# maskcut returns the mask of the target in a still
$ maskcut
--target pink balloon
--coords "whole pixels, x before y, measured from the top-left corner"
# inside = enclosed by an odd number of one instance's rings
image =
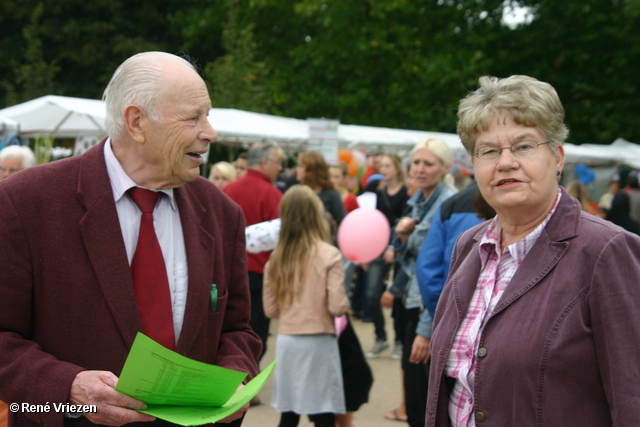
[[[349,213],[343,220],[338,230],[337,237],[338,244],[342,252],[346,258],[354,262],[363,263],[369,262],[381,255],[389,243],[390,233],[390,226],[385,216],[379,210],[371,208],[358,208]]]

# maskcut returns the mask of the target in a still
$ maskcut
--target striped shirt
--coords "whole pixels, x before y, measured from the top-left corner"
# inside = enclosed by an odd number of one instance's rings
[[[154,227],[164,258],[171,295],[175,338],[177,343],[182,327],[186,304],[188,276],[186,253],[182,228],[178,209],[175,199],[173,189],[159,190],[167,196],[161,196],[153,211]],[[137,244],[141,218],[141,212],[137,206],[126,193],[129,189],[137,186],[125,172],[113,152],[109,138],[104,146],[104,152],[107,170],[110,180],[129,264],[131,264]]]
[[[453,427],[475,427],[475,419],[473,415],[474,399],[473,401],[477,356],[481,333],[508,284],[543,231],[557,207],[561,197],[559,189],[555,204],[543,222],[531,233],[519,241],[504,248],[504,252],[500,254],[502,228],[497,217],[493,219],[480,242],[479,253],[481,260],[481,272],[466,315],[456,334],[454,342],[445,365],[445,374],[456,380],[449,402],[449,418]]]

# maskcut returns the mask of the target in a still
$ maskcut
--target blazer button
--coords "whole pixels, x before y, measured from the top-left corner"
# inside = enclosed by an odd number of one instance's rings
[[[485,415],[481,412],[476,412],[475,415],[475,420],[479,422],[481,422],[485,420]]]
[[[478,356],[482,358],[486,356],[487,352],[486,348],[480,348],[478,351]]]

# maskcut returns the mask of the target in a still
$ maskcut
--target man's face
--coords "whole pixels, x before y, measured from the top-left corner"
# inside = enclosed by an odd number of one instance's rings
[[[277,150],[276,149],[272,149],[270,158],[263,161],[264,172],[271,180],[272,182],[276,182],[282,170],[282,159]]]
[[[161,104],[158,109],[160,118],[156,123],[146,116],[142,120],[145,138],[143,149],[144,162],[143,167],[148,170],[149,179],[154,182],[153,188],[175,188],[195,180],[200,174],[200,166],[203,162],[202,155],[207,152],[208,144],[215,142],[217,134],[207,119],[211,104],[205,83],[196,72],[183,64],[170,63],[165,70],[160,85],[162,93],[160,100]]]
[[[0,181],[23,169],[23,164],[22,159],[13,157],[10,157],[1,162],[0,163]]]

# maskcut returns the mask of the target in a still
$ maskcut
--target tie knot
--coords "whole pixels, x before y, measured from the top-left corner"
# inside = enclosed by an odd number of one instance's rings
[[[137,187],[129,189],[128,193],[131,198],[138,207],[143,213],[152,213],[161,193]]]

